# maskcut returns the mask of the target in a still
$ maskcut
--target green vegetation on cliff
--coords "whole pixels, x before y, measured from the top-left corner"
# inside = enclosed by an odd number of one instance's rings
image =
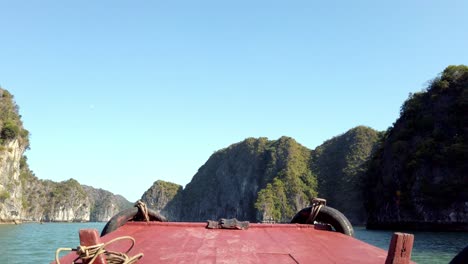
[[[159,180],[154,183],[155,187],[156,186],[162,191],[164,192],[166,197],[170,200],[175,197],[175,195],[183,188],[180,185],[165,181]]]
[[[311,198],[317,195],[317,186],[316,179],[310,168],[310,150],[297,143],[293,138],[283,137],[277,140],[270,141],[266,138],[250,138],[221,150],[215,152],[199,170],[183,191],[180,186],[174,184],[175,195],[161,211],[171,220],[186,221],[202,221],[224,217],[235,217],[239,219],[253,221],[272,220],[282,222],[288,222],[296,212],[309,204]],[[147,200],[161,200],[158,196],[162,189],[167,189],[157,182],[145,194]],[[147,197],[148,193],[152,193],[155,197]]]
[[[21,187],[19,179],[20,169],[20,161],[24,151],[28,148],[29,144],[28,135],[28,131],[23,128],[21,117],[18,113],[19,108],[13,99],[13,96],[6,90],[0,88],[0,202],[0,222],[9,222],[13,220],[20,220],[22,208],[21,197]]]
[[[280,222],[288,221],[297,211],[309,204],[309,199],[317,196],[327,199],[329,205],[343,212],[353,223],[365,224],[367,208],[368,225],[376,227],[402,227],[413,228],[448,224],[466,227],[468,222],[468,192],[468,161],[468,66],[449,66],[440,76],[433,80],[426,90],[411,95],[401,108],[401,117],[385,132],[378,132],[370,128],[361,126],[328,140],[312,151],[302,146],[291,138],[283,137],[274,141],[263,138],[250,138],[214,153],[200,169],[186,188],[176,194],[161,211],[168,214],[169,219],[193,221],[229,217],[253,221],[272,220]],[[408,223],[408,225],[393,225],[396,223]]]
[[[7,190],[3,190],[1,191],[0,192],[0,202],[4,202],[5,200],[10,198],[11,196],[11,195]]]
[[[119,212],[125,209],[132,207],[133,203],[130,202],[120,195],[116,195],[108,191],[101,189],[97,189],[91,186],[81,185],[86,194],[89,199],[90,207],[90,221],[106,221]]]
[[[363,207],[361,182],[365,168],[364,165],[371,153],[379,136],[378,132],[366,127],[358,127],[326,142],[313,151],[297,143],[293,138],[285,137],[271,141],[266,138],[250,138],[215,152],[199,170],[185,189],[178,185],[157,180],[153,185],[142,197],[153,209],[159,210],[171,220],[184,221],[199,221],[224,217],[235,217],[242,220],[287,222],[300,210],[309,205],[311,198],[319,196],[327,199],[331,205],[335,206],[349,214],[354,222],[363,223],[365,216]]]
[[[68,219],[64,221],[85,221],[89,214],[85,213],[89,210],[89,200],[87,194],[79,183],[73,179],[57,183],[49,180],[44,180],[38,179],[30,169],[27,163],[27,158],[23,156],[20,169],[20,177],[22,189],[22,198],[23,214],[25,219],[36,221],[62,221],[60,213],[69,209],[73,211],[79,210],[81,212],[74,212],[73,219]]]
[[[23,214],[26,220],[39,221],[106,221],[115,214],[124,209],[132,206],[132,204],[124,198],[101,189],[96,189],[88,186],[82,185],[77,181],[73,179],[59,182],[38,179],[29,168],[27,163],[27,159],[24,155],[22,163],[20,177],[23,193],[22,198]],[[73,211],[67,216],[63,213]]]
[[[402,107],[400,117],[395,123],[385,134],[375,154],[370,163],[366,181],[367,199],[367,208],[369,212],[369,225],[377,227],[390,223],[468,223],[468,217],[465,204],[468,200],[468,126],[468,66],[448,66],[441,74],[431,82],[427,89],[419,93],[411,94]]]
[[[19,108],[14,101],[13,95],[6,90],[0,88],[0,145],[2,145],[9,140],[17,138],[21,141],[20,144],[27,147],[29,143],[29,138],[28,140],[29,133],[23,126],[19,112]]]
[[[163,210],[167,203],[174,199],[177,194],[182,191],[183,187],[177,184],[160,180],[156,180],[153,184],[143,195],[141,199],[144,202],[151,208],[158,211]]]
[[[0,218],[0,222],[8,222],[13,220],[38,221],[86,221],[90,220],[99,221],[106,220],[129,204],[123,197],[119,197],[103,190],[97,192],[106,195],[91,196],[95,192],[93,188],[87,190],[74,179],[61,182],[56,182],[38,179],[30,169],[24,152],[29,146],[28,131],[24,129],[19,112],[19,108],[13,100],[13,95],[6,90],[0,88]],[[94,219],[93,215],[100,215]]]
[[[265,150],[268,158],[266,166],[268,178],[274,178],[267,185],[258,192],[258,197],[254,206],[262,215],[263,220],[272,220],[284,222],[290,220],[295,213],[310,202],[310,199],[317,196],[317,181],[310,168],[310,150],[304,147],[291,138],[283,137],[278,140],[270,142],[266,146]]]
[[[20,180],[23,191],[22,196],[23,215],[26,220],[39,221],[106,221],[115,214],[122,210],[132,206],[131,203],[121,196],[113,194],[104,190],[82,185],[78,181],[71,179],[60,182],[56,182],[48,180],[42,180],[36,177],[27,164],[27,157],[23,155],[20,168]],[[73,213],[70,215],[62,215],[66,212],[70,212],[70,209]]]
[[[327,204],[343,212],[353,223],[362,224],[366,222],[366,216],[363,201],[363,182],[366,169],[366,163],[375,147],[379,137],[380,133],[368,127],[360,126],[350,130],[343,134],[326,141],[314,150],[312,156],[312,167],[314,172],[317,176],[319,197],[327,199]]]

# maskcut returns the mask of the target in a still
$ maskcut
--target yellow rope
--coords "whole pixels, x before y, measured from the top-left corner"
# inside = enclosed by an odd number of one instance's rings
[[[58,248],[56,251],[56,255],[55,260],[57,264],[60,264],[59,257],[59,253],[62,251],[76,251],[79,256],[78,259],[90,261],[86,263],[92,264],[99,255],[105,254],[107,263],[110,264],[130,264],[134,263],[144,256],[142,252],[132,257],[125,255],[134,247],[135,241],[132,237],[128,236],[123,236],[114,239],[106,243],[89,246],[79,246],[75,249],[69,248]],[[105,247],[113,243],[124,239],[133,241],[130,247],[125,253],[106,250]]]

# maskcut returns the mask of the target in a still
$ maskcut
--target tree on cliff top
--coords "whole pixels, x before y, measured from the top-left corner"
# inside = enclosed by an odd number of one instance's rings
[[[6,90],[0,87],[0,145],[3,145],[6,141],[11,140],[17,138],[20,140],[20,144],[26,147],[30,146],[29,145],[29,133],[23,126],[19,113],[19,109],[18,105],[14,102],[13,95]]]

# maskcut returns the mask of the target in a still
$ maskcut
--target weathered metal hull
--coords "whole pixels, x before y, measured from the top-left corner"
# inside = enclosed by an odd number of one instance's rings
[[[138,263],[290,263],[385,263],[388,252],[346,235],[336,232],[321,230],[313,225],[297,224],[250,224],[249,228],[245,230],[217,229],[206,229],[206,223],[149,222],[128,222],[113,232],[101,237],[101,241],[105,242],[120,236],[131,236],[136,240],[135,247],[127,254],[131,256],[142,252],[144,256]],[[110,250],[125,252],[129,246],[130,242],[122,241],[109,246]],[[61,258],[60,263],[71,263],[77,256],[73,252]]]

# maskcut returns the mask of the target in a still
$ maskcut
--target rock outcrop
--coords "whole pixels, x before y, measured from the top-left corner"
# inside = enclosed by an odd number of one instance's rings
[[[23,195],[22,200],[23,206],[23,210],[21,219],[25,221],[75,222],[86,222],[91,221],[96,222],[107,221],[114,215],[124,209],[133,205],[120,195],[115,195],[108,191],[83,185],[73,179],[61,182],[55,182],[48,180],[40,180],[28,169],[26,163],[26,168],[22,168],[22,172],[20,177],[23,188]]]
[[[366,182],[366,205],[369,215],[367,224],[368,228],[394,228],[456,230],[468,230],[468,84],[468,66],[449,66],[443,73],[430,84],[427,90],[416,94],[412,94],[402,107],[400,117],[386,133],[379,147],[371,161]]]
[[[21,220],[22,204],[22,190],[19,177],[20,175],[20,161],[25,148],[17,138],[6,142],[4,145],[0,146],[0,222],[8,222]]]
[[[214,153],[198,171],[185,189],[176,191],[173,199],[168,202],[164,208],[159,208],[163,214],[171,220],[182,221],[204,221],[208,219],[231,218],[253,221],[271,220],[281,222],[288,222],[296,212],[309,204],[310,199],[316,195],[316,180],[310,169],[310,150],[302,146],[291,138],[283,137],[278,140],[270,141],[265,138],[256,139],[250,138]],[[147,193],[161,194],[160,184],[156,184],[145,193],[145,197]],[[161,206],[163,197],[153,197],[152,200],[145,198],[151,204],[154,200]]]
[[[314,150],[312,156],[312,165],[313,171],[317,176],[319,197],[326,198],[328,205],[339,210],[354,224],[362,225],[366,223],[366,212],[364,207],[363,196],[364,191],[362,183],[365,175],[367,162],[376,146],[380,133],[368,127],[360,126],[350,130],[343,134],[326,141]]]
[[[90,216],[89,221],[96,222],[102,222],[107,221],[116,214],[121,211],[125,209],[133,206],[133,204],[120,195],[115,195],[108,191],[101,189],[97,189],[90,186],[83,185],[82,186],[90,200]]]
[[[79,184],[80,183],[73,179],[61,182],[55,182],[48,180],[40,180],[28,169],[27,164],[23,162],[24,166],[21,169],[20,181],[23,189],[21,203],[22,201],[22,209],[21,220],[26,221],[76,222],[83,222],[92,221],[94,222],[107,221],[114,215],[124,209],[133,205],[120,195],[115,195],[107,191]]]
[[[175,196],[181,192],[183,188],[182,186],[177,184],[161,180],[157,180],[143,195],[140,199],[147,204],[147,206],[158,212],[160,212],[165,209],[167,204],[175,198]],[[174,214],[164,210],[163,214]]]
[[[367,228],[398,228],[440,230],[468,230],[468,114],[468,66],[450,66],[421,93],[412,94],[402,107],[400,117],[387,132],[377,132],[369,128],[358,127],[328,141],[312,151],[296,143],[293,139],[284,137],[276,141],[269,141],[265,138],[255,139],[251,138],[214,153],[182,191],[176,191],[173,200],[162,197],[160,202],[158,196],[162,196],[161,186],[147,192],[152,194],[155,207],[172,220],[183,221],[202,221],[224,217],[235,217],[242,220],[257,221],[272,220],[285,223],[298,210],[308,205],[310,198],[318,195],[327,199],[329,205],[340,210],[355,223],[363,224],[367,216]]]
[[[291,138],[283,137],[278,140],[270,141],[265,138],[250,138],[214,153],[200,169],[185,189],[178,185],[157,180],[153,185],[142,197],[149,207],[159,211],[173,221],[201,221],[226,217],[235,217],[243,220],[288,222],[297,211],[309,205],[310,198],[317,196],[317,189],[320,197],[328,199],[328,204],[342,210],[356,223],[362,224],[365,220],[365,213],[362,198],[362,186],[361,182],[365,168],[364,164],[368,159],[378,139],[378,132],[366,127],[357,127],[339,136],[325,142],[314,151],[305,148]]]
[[[28,135],[28,131],[24,129],[18,112],[18,108],[13,100],[13,96],[7,91],[0,88],[0,222],[9,222],[21,220],[22,206],[22,190],[20,182],[20,165],[21,159],[25,150],[29,146]]]

